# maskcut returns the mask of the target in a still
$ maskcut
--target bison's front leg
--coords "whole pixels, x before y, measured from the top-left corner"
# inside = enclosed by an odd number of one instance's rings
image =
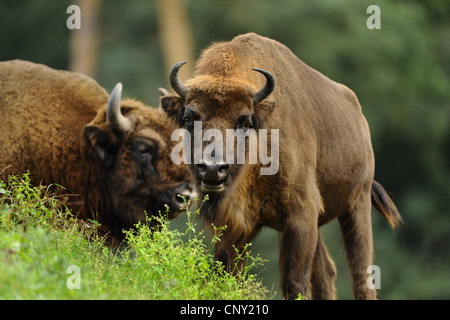
[[[224,242],[222,238],[220,242],[216,243],[215,248],[215,260],[223,264],[224,268],[227,272],[232,272],[235,268],[235,263],[234,263],[237,256],[233,246],[232,247],[232,243],[226,242]]]
[[[318,231],[316,215],[310,216],[297,217],[288,219],[282,234],[281,250],[280,255],[281,284],[283,295],[286,299],[295,299],[300,295],[310,297],[310,282],[315,250],[318,239]]]
[[[238,259],[238,252],[241,257],[244,255],[243,248],[253,240],[254,236],[257,232],[256,228],[255,230],[249,230],[249,232],[238,232],[235,230],[226,230],[219,241],[215,244],[215,260],[221,262],[224,266],[226,271],[234,273],[239,272],[244,266],[246,261],[242,259]]]

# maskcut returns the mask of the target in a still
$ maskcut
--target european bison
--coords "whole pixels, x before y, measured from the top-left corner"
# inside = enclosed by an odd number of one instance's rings
[[[353,279],[353,291],[357,299],[376,299],[376,291],[368,288],[366,270],[372,263],[371,204],[375,205],[393,227],[400,223],[401,215],[381,185],[374,181],[374,158],[368,125],[355,94],[345,86],[335,82],[303,63],[285,46],[276,41],[251,33],[236,37],[230,42],[217,43],[204,50],[197,64],[194,77],[183,85],[176,74],[184,62],[174,65],[169,74],[171,85],[178,94],[161,97],[161,106],[191,137],[191,148],[195,148],[194,128],[202,128],[201,135],[214,128],[225,137],[227,130],[243,131],[249,141],[267,129],[268,140],[255,140],[259,145],[266,144],[269,152],[279,152],[273,161],[279,160],[279,169],[262,175],[263,164],[259,160],[255,165],[248,161],[250,145],[246,145],[247,156],[245,164],[225,161],[225,149],[210,148],[211,154],[197,160],[198,150],[190,153],[191,158],[187,160],[196,179],[196,185],[202,195],[209,194],[210,199],[202,208],[203,218],[219,227],[226,225],[227,229],[216,246],[215,256],[231,270],[236,256],[233,245],[240,249],[254,238],[264,225],[282,232],[280,262],[282,291],[285,298],[296,298],[299,293],[316,298],[335,298],[335,268],[320,237],[319,227],[338,217]],[[213,141],[210,135],[202,138],[203,154]]]
[[[122,229],[129,229],[139,221],[145,221],[144,210],[150,215],[165,211],[164,204],[169,205],[171,218],[179,214],[182,201],[177,195],[191,196],[192,190],[192,176],[186,166],[174,166],[170,157],[171,144],[170,135],[177,126],[159,109],[153,109],[131,99],[121,100],[122,84],[117,84],[108,100],[108,93],[92,79],[81,74],[65,71],[58,71],[42,65],[24,61],[15,61],[0,62],[0,167],[1,179],[6,180],[6,175],[30,172],[31,181],[35,184],[58,184],[66,188],[63,193],[70,195],[69,206],[82,219],[96,219],[118,239],[123,239]]]

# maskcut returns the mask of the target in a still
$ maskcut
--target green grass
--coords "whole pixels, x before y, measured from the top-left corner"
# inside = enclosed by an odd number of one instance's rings
[[[152,230],[147,223],[137,225],[135,230],[127,232],[127,244],[119,250],[109,248],[97,233],[96,223],[81,223],[71,218],[69,212],[56,197],[48,192],[48,187],[32,187],[27,174],[20,178],[10,177],[7,184],[0,180],[0,299],[267,299],[269,293],[257,277],[249,272],[251,268],[262,263],[262,258],[251,256],[248,250],[238,255],[238,259],[247,259],[247,267],[241,272],[234,276],[224,271],[222,266],[213,259],[213,247],[223,229],[216,229],[216,234],[208,244],[205,240],[202,231],[198,231],[195,219],[200,209],[186,212],[189,219],[185,231],[172,230],[164,217],[160,219],[161,226],[156,230]]]

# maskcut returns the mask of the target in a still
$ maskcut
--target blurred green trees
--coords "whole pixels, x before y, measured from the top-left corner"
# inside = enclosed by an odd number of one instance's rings
[[[287,0],[186,0],[187,12],[190,19],[196,56],[213,41],[229,40],[240,33],[253,32],[278,40],[286,45],[304,62],[336,81],[346,85],[356,92],[370,125],[376,160],[376,177],[394,197],[406,224],[394,233],[377,213],[373,213],[375,252],[375,263],[381,267],[381,283],[379,298],[425,298],[450,298],[450,80],[450,0],[426,1],[325,0],[309,1]],[[138,0],[132,1],[102,2],[100,18],[100,36],[97,81],[109,91],[117,81],[123,82],[125,95],[134,97],[156,107],[158,103],[157,87],[166,85],[168,71],[164,64],[157,20],[158,13],[155,1]],[[17,1],[5,0],[0,3],[0,60],[20,58],[43,63],[55,68],[68,69],[70,32],[66,27],[68,1],[37,0]],[[351,298],[350,287],[337,223],[324,227],[325,239],[338,266],[338,294],[340,298]],[[277,246],[273,245],[274,233],[265,232],[255,244],[271,262],[261,274],[267,283],[277,276]],[[381,10],[381,30],[370,30],[366,28],[367,6],[377,4]]]

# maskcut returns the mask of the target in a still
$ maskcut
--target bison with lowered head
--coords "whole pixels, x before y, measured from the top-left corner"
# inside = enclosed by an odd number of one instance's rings
[[[177,195],[191,196],[191,174],[186,166],[173,166],[170,156],[171,143],[170,136],[176,125],[159,109],[153,109],[131,99],[121,100],[122,85],[118,83],[110,95],[92,79],[79,73],[55,70],[45,66],[24,61],[0,62],[0,167],[1,179],[6,180],[6,175],[30,172],[31,181],[35,184],[48,184],[56,183],[65,187],[64,193],[70,195],[69,205],[80,219],[96,219],[118,239],[123,239],[122,229],[129,229],[139,221],[145,221],[145,211],[150,215],[165,211],[164,203],[170,206],[170,218],[179,214],[182,201]]]
[[[320,237],[319,227],[337,218],[340,224],[353,280],[354,296],[359,299],[377,298],[375,290],[368,288],[366,270],[372,263],[373,247],[372,243],[371,212],[372,203],[383,215],[393,227],[402,220],[394,204],[381,186],[374,179],[374,158],[368,125],[355,94],[345,86],[335,82],[303,63],[286,47],[276,41],[252,33],[239,36],[229,42],[214,44],[203,52],[197,64],[194,77],[184,84],[177,78],[177,72],[184,62],[176,64],[170,71],[171,86],[179,94],[161,97],[162,108],[190,133],[192,147],[196,143],[193,131],[200,124],[203,131],[214,129],[225,135],[229,129],[248,131],[247,140],[267,128],[268,138],[263,141],[259,137],[256,144],[266,143],[269,153],[277,145],[279,169],[273,174],[261,174],[262,162],[247,163],[225,162],[225,149],[213,148],[210,156],[200,161],[188,160],[195,177],[198,190],[203,194],[209,194],[210,199],[202,208],[203,217],[218,227],[226,225],[227,229],[216,246],[215,256],[231,270],[236,256],[233,245],[239,249],[254,238],[264,225],[281,231],[280,265],[282,293],[287,298],[296,298],[299,293],[316,298],[335,298],[334,282],[336,270]],[[210,139],[204,136],[201,141],[205,148],[211,145]],[[273,133],[277,131],[278,145],[272,143]],[[191,152],[191,157],[199,153]]]

